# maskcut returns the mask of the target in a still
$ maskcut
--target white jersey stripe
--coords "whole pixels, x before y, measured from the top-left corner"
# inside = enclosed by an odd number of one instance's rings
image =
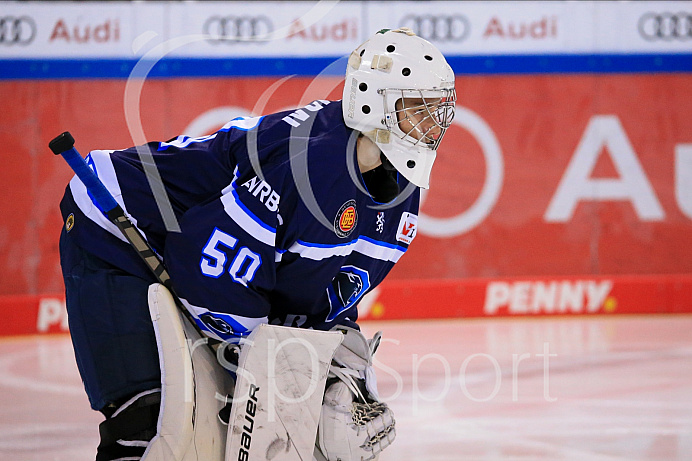
[[[371,239],[362,236],[357,239],[344,244],[336,245],[310,244],[306,242],[298,241],[291,246],[288,251],[298,254],[302,257],[314,260],[320,260],[336,256],[346,256],[350,254],[354,251],[375,259],[396,263],[407,249],[384,242]]]
[[[366,256],[373,258],[396,263],[405,252],[406,249],[383,242],[360,237],[354,251],[356,251]]]
[[[136,227],[136,221],[133,217],[129,215],[123,201],[121,191],[113,165],[110,156],[113,150],[97,150],[90,152],[87,161],[105,186]],[[124,242],[127,242],[121,231],[100,211],[92,201],[85,186],[77,176],[74,176],[70,182],[70,188],[74,199],[77,205],[84,215],[101,227]]]
[[[305,242],[298,241],[289,247],[287,251],[294,253],[299,254],[301,257],[314,260],[320,260],[336,256],[345,256],[350,254],[353,250],[357,242],[357,239],[346,244],[335,246],[330,246],[316,245]]]
[[[225,212],[242,228],[249,234],[261,242],[273,247],[275,246],[276,234],[276,230],[263,222],[246,207],[240,200],[237,195],[235,188],[236,176],[230,185],[223,189],[221,199],[222,204],[223,202]]]
[[[190,303],[184,298],[180,298],[181,302],[198,322],[204,324],[200,319],[200,316],[204,314],[209,313],[225,320],[231,320],[231,326],[238,327],[232,323],[237,323],[246,330],[244,331],[239,331],[244,335],[248,334],[261,324],[265,324],[269,322],[267,316],[257,318],[253,318],[232,314],[215,312],[203,307],[194,305]],[[204,331],[208,336],[221,341],[228,339],[220,337],[218,334],[205,327]]]

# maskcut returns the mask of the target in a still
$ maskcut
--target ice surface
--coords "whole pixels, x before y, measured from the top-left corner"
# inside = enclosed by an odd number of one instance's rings
[[[398,440],[380,456],[381,461],[429,460],[692,460],[692,315],[671,315],[487,320],[460,320],[363,323],[363,330],[370,335],[382,329],[385,337],[376,357],[380,395],[389,402],[397,417]],[[44,336],[0,339],[0,459],[19,461],[81,461],[94,460],[100,414],[91,411],[81,385],[68,336]]]

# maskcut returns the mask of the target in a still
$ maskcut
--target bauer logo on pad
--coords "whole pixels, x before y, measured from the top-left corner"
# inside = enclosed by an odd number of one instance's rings
[[[407,244],[410,244],[415,236],[417,231],[417,215],[408,212],[404,212],[401,217],[396,236],[397,241],[400,241]]]

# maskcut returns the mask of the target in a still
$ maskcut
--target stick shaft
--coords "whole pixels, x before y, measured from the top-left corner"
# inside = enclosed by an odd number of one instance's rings
[[[65,151],[59,153],[65,160],[90,193],[100,209],[107,214],[119,206],[116,201],[105,186],[94,172],[89,166],[83,157],[73,147]]]
[[[51,141],[48,145],[56,155],[61,155],[85,186],[98,206],[108,218],[112,222],[118,227],[123,235],[135,250],[154,275],[156,279],[172,292],[179,305],[181,304],[171,285],[170,276],[156,253],[142,235],[125,214],[122,208],[85,160],[74,147],[74,138],[66,131]],[[184,312],[189,313],[183,307]]]

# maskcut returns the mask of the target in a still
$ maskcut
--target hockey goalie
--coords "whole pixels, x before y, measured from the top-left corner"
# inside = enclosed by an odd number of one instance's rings
[[[372,361],[380,336],[367,340],[359,330],[357,305],[364,295],[381,283],[415,238],[420,189],[427,188],[436,152],[454,116],[454,74],[441,53],[431,44],[404,28],[379,31],[349,55],[341,101],[318,100],[293,111],[233,119],[215,133],[197,138],[183,136],[122,150],[93,150],[86,161],[167,268],[175,297],[160,284],[75,176],[68,185],[60,206],[64,221],[60,250],[70,328],[77,363],[91,407],[104,415],[96,460],[308,460],[372,460],[395,439],[395,423],[391,410],[378,397]],[[180,317],[181,308],[190,314],[191,322]]]

